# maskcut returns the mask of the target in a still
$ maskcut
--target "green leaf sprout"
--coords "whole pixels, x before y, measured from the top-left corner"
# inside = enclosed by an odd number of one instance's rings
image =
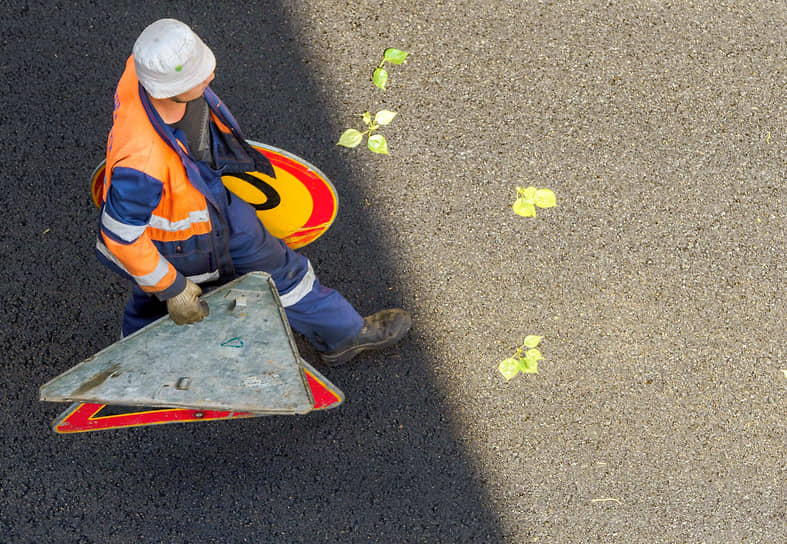
[[[525,217],[536,217],[536,207],[543,208],[548,208],[556,206],[556,198],[553,192],[547,189],[537,189],[531,186],[526,188],[516,187],[517,192],[516,199],[512,207],[514,212],[519,215]]]
[[[373,72],[372,81],[380,89],[384,90],[388,80],[389,74],[384,68],[386,62],[397,65],[405,63],[409,53],[395,48],[387,48],[384,52],[383,58]]]
[[[386,137],[380,134],[372,134],[382,126],[390,125],[397,113],[383,108],[373,116],[368,110],[361,115],[363,122],[366,126],[366,130],[362,132],[353,128],[346,129],[339,138],[337,145],[354,149],[362,143],[364,136],[368,136],[367,143],[367,148],[375,153],[389,155]],[[384,52],[382,59],[374,71],[372,78],[373,83],[379,88],[384,90],[389,78],[389,73],[384,67],[386,63],[397,65],[405,63],[409,53],[395,48],[387,48]]]
[[[517,349],[515,354],[511,357],[505,359],[499,363],[498,370],[507,382],[521,372],[527,374],[534,373],[538,373],[538,361],[544,359],[539,349],[536,349],[542,338],[541,336],[532,335],[528,335],[521,346]]]
[[[364,112],[361,117],[368,130],[362,132],[351,128],[344,131],[336,145],[351,148],[357,147],[363,141],[363,137],[368,135],[367,148],[372,151],[379,154],[388,154],[388,148],[386,139],[380,134],[372,134],[372,132],[390,123],[398,113],[388,110],[380,110],[372,117],[371,112]]]

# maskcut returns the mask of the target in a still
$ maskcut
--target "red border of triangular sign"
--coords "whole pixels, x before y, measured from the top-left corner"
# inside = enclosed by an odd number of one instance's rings
[[[154,409],[137,412],[104,416],[98,415],[106,405],[93,403],[75,403],[70,412],[65,413],[54,425],[54,431],[63,434],[170,423],[204,421],[256,417],[254,413],[223,411],[172,408]],[[321,380],[308,370],[304,369],[314,402],[313,410],[322,410],[331,408],[341,403],[342,399]]]

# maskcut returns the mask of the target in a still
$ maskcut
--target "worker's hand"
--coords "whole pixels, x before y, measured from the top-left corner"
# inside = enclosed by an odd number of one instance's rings
[[[203,290],[195,283],[187,279],[185,289],[175,296],[167,300],[167,307],[170,318],[178,325],[190,324],[201,321],[209,312],[207,303],[199,302],[199,296]]]

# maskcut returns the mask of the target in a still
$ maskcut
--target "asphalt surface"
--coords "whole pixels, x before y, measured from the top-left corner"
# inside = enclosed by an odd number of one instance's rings
[[[772,543],[785,541],[785,320],[787,5],[782,1],[728,2],[343,2],[138,2],[113,5],[89,1],[32,3],[6,0],[0,7],[0,184],[0,324],[0,449],[0,542],[109,543],[167,542],[439,542]],[[88,193],[88,176],[103,154],[116,82],[136,36],[149,22],[168,15],[190,23],[217,55],[215,87],[251,137],[291,151],[318,165],[335,183],[342,199],[337,223],[306,251],[323,283],[337,288],[365,314],[390,305],[410,309],[415,328],[397,349],[362,357],[347,369],[321,369],[348,397],[335,412],[57,436],[48,425],[65,406],[38,402],[38,386],[116,340],[127,286],[97,264],[92,251],[97,215]],[[361,128],[361,112],[386,108],[400,113],[382,132],[389,139],[390,157],[334,146],[344,128]],[[539,373],[505,381],[495,369],[530,334],[544,335]],[[559,205],[526,220],[511,211],[516,185],[552,188]],[[409,63],[391,67],[387,92],[378,91],[369,79],[386,46],[411,51]]]

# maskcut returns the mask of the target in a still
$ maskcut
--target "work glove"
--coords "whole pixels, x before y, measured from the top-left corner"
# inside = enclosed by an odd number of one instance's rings
[[[200,321],[209,314],[209,309],[207,303],[199,301],[199,296],[203,290],[195,283],[187,279],[185,288],[177,295],[167,300],[167,308],[170,318],[178,325],[190,324]]]

